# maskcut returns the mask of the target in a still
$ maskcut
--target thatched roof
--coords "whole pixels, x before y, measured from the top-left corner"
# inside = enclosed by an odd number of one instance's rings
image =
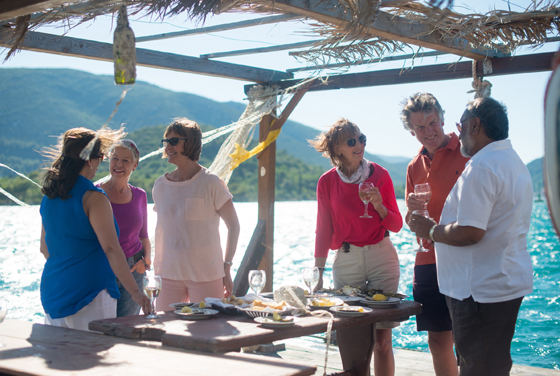
[[[548,0],[534,1],[532,5],[523,11],[491,10],[484,14],[459,14],[447,8],[453,1],[433,0],[429,2],[398,0],[274,0],[130,0],[125,2],[114,0],[92,0],[87,1],[67,1],[68,5],[46,7],[43,11],[3,20],[1,24],[4,35],[9,35],[10,54],[20,48],[27,32],[45,25],[63,21],[68,29],[103,14],[116,14],[121,3],[127,4],[129,14],[144,14],[160,20],[177,15],[203,21],[207,16],[227,12],[237,12],[269,14],[297,13],[307,18],[308,34],[322,38],[307,49],[292,54],[310,66],[337,62],[354,63],[387,56],[399,51],[418,52],[418,46],[476,59],[512,54],[521,45],[538,46],[559,35],[560,0]],[[34,0],[38,3],[58,3],[54,0],[46,1]],[[3,14],[0,8],[0,22]]]

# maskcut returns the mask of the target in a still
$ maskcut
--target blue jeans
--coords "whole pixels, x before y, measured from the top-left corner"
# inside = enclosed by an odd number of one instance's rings
[[[127,316],[138,315],[141,307],[137,303],[133,301],[131,296],[129,292],[124,288],[121,282],[117,280],[118,287],[121,294],[121,298],[117,300],[117,317]],[[133,270],[132,274],[138,286],[141,291],[143,288],[143,278],[145,274],[141,274]],[[126,259],[130,269],[136,262],[133,256]]]
[[[472,296],[462,301],[445,296],[450,311],[453,327],[453,335],[460,371],[460,376],[508,376],[512,366],[512,361],[510,352],[511,344],[514,334],[517,317],[523,297],[508,301],[493,303],[479,303],[473,300]]]

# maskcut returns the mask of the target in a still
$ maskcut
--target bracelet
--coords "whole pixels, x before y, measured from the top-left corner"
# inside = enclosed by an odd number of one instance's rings
[[[227,265],[232,266],[233,264],[233,262],[229,261],[224,261],[224,264]]]
[[[438,224],[434,224],[430,229],[429,232],[429,236],[432,241],[433,242],[435,243],[436,242],[434,238],[434,232],[437,225]]]
[[[317,267],[318,270],[323,271],[325,270],[325,267]]]

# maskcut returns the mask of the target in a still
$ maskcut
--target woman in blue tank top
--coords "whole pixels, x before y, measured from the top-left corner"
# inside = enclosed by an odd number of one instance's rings
[[[42,218],[41,251],[47,260],[42,275],[40,289],[46,324],[88,330],[88,321],[116,317],[116,299],[121,297],[116,283],[115,274],[136,303],[142,306],[145,312],[150,312],[150,301],[140,290],[130,272],[118,239],[118,227],[114,219],[110,203],[102,189],[94,186],[90,179],[94,177],[106,151],[123,136],[123,132],[106,130],[96,132],[83,128],[73,128],[62,134],[57,148],[47,151],[53,161],[44,178],[42,192],[45,196],[42,201],[40,211]],[[95,137],[94,146],[87,161],[81,158],[80,154]]]

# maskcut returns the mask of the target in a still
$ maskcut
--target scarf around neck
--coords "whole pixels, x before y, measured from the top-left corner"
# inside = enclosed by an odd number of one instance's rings
[[[369,170],[370,163],[367,159],[363,158],[358,168],[354,174],[350,177],[348,177],[341,171],[340,167],[336,167],[337,172],[343,182],[351,184],[358,184],[365,181],[369,178],[370,168]]]

